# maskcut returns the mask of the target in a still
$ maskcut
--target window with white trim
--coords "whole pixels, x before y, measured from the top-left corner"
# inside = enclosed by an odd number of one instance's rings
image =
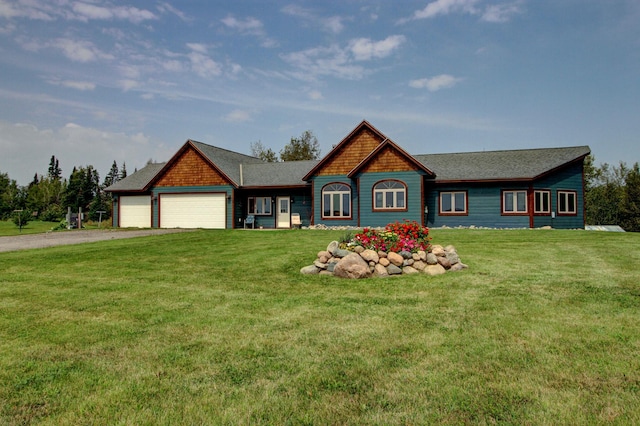
[[[573,215],[577,214],[577,191],[557,191],[557,202],[558,214]]]
[[[406,187],[402,182],[394,180],[388,180],[379,182],[375,185],[373,190],[374,194],[374,210],[393,210],[406,209]]]
[[[348,185],[340,183],[331,183],[322,188],[322,218],[347,218],[351,216],[351,189]]]
[[[516,191],[503,191],[503,207],[502,214],[526,214],[528,210],[527,209],[527,191],[521,190]]]
[[[257,215],[271,215],[271,207],[272,201],[270,197],[248,197],[248,214]]]
[[[453,214],[467,214],[467,191],[456,191],[454,192],[441,192],[440,195],[440,203],[439,203],[441,215]]]
[[[539,214],[551,214],[551,202],[550,204],[551,196],[551,192],[546,190],[535,190],[534,193],[534,213]]]

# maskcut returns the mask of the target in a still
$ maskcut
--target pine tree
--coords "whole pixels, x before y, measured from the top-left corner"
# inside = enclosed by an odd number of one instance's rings
[[[120,180],[120,174],[116,161],[114,160],[110,170],[107,174],[103,183],[103,187],[108,187],[114,184]]]
[[[59,166],[59,162],[57,158],[53,155],[52,154],[51,159],[49,164],[48,173],[48,177],[55,180],[60,180],[61,178],[61,170]]]
[[[126,164],[127,163],[123,162],[122,168],[120,172],[120,179],[123,179],[127,177]]]

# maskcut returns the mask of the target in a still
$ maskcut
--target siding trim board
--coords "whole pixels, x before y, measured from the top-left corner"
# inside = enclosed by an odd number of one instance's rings
[[[584,160],[591,150],[586,146],[464,153],[411,155],[364,119],[326,155],[320,160],[282,163],[266,163],[257,158],[188,139],[167,162],[150,164],[106,189],[113,194],[113,225],[127,224],[126,211],[122,209],[121,196],[149,196],[152,228],[162,226],[160,199],[168,194],[224,194],[225,228],[241,227],[248,210],[248,197],[290,197],[290,213],[299,213],[304,224],[316,225],[324,222],[339,226],[383,226],[394,221],[413,220],[425,226],[541,227],[576,228],[584,227]],[[324,216],[323,190],[332,183],[339,183],[350,187],[349,216]],[[465,212],[442,212],[441,193],[464,193]],[[404,207],[398,207],[397,194],[403,191],[399,188],[375,189],[376,185],[386,181],[401,183],[404,187]],[[278,206],[272,205],[272,215],[257,217],[257,224],[269,228],[277,226],[275,210]],[[513,192],[515,205],[513,211],[505,211],[505,193]],[[387,192],[393,194],[394,200],[391,207],[386,207]],[[376,206],[376,193],[382,193],[382,208]],[[536,200],[544,202],[544,211],[536,210]],[[526,206],[518,211],[517,196]]]

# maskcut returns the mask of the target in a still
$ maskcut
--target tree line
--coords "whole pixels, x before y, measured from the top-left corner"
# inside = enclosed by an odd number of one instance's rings
[[[92,166],[74,167],[68,179],[63,178],[58,158],[52,155],[46,175],[35,174],[33,180],[26,186],[19,186],[15,180],[11,179],[7,173],[0,172],[0,219],[5,220],[11,218],[22,224],[34,219],[46,221],[57,222],[64,219],[69,207],[74,212],[83,211],[90,220],[98,220],[102,211],[101,219],[111,217],[111,197],[104,189],[127,176],[126,163],[119,167],[115,160],[105,178],[101,183],[98,171]]]

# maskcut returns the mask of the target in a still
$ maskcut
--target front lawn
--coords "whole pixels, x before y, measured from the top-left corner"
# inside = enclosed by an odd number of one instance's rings
[[[454,244],[469,270],[433,277],[423,275],[353,281],[297,273],[342,232],[329,231],[257,231],[225,230],[183,233],[0,254],[0,424],[459,424],[463,423],[554,424],[640,424],[640,234],[531,230],[432,230],[433,244]]]

